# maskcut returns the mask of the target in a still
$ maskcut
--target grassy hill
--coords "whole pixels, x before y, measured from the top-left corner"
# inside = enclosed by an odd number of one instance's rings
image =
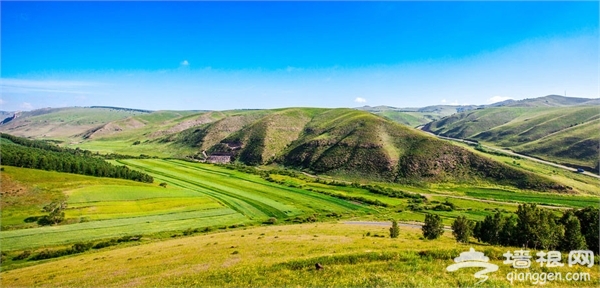
[[[365,106],[356,108],[357,110],[370,112],[407,126],[415,127],[423,125],[432,121],[434,121],[461,111],[474,109],[479,106],[466,106],[444,105],[436,105],[434,106],[429,106],[421,108],[399,108],[388,106],[374,106],[376,107]]]
[[[413,183],[428,182],[469,182],[485,181],[535,190],[562,190],[566,188],[547,179],[500,164],[429,136],[416,130],[368,112],[351,109],[288,108],[269,110],[238,110],[214,112],[182,111],[159,111],[137,115],[109,122],[69,138],[80,140],[69,145],[103,153],[114,152],[135,155],[143,154],[162,157],[182,157],[201,154],[205,149],[209,153],[228,153],[237,161],[250,165],[277,164],[306,170],[313,173],[336,175],[354,179],[364,178],[389,182]],[[111,108],[84,108],[96,111],[107,118],[106,113],[138,113],[130,110],[104,111]],[[75,118],[73,110],[84,107],[39,115],[55,119],[67,111]],[[441,107],[428,107],[427,111],[438,111]]]
[[[172,145],[183,145],[212,153],[228,153],[235,160],[246,164],[255,165],[275,163],[320,174],[329,174],[359,179],[364,178],[376,180],[397,182],[492,181],[532,189],[563,189],[552,181],[522,172],[516,172],[511,168],[471,153],[463,149],[387,119],[362,111],[351,109],[332,109],[290,108],[286,109],[233,112],[222,119],[195,127],[167,136],[155,141]]]
[[[486,107],[568,107],[584,105],[596,105],[600,104],[599,99],[582,98],[574,97],[568,97],[557,95],[548,95],[548,96],[533,98],[529,98],[521,100],[507,100],[502,102],[491,104]]]
[[[27,137],[58,139],[66,139],[71,136],[78,134],[105,124],[109,122],[127,118],[133,116],[146,114],[149,112],[140,110],[104,107],[94,108],[71,107],[67,108],[47,108],[24,112],[17,113],[17,118],[7,123],[0,126],[0,132],[3,132],[18,136]]]
[[[557,162],[594,169],[599,164],[598,129],[600,129],[600,106],[577,105],[569,107],[507,107],[489,108],[465,112],[446,117],[428,124],[423,129],[443,136],[474,140],[500,147],[507,147],[518,152]]]

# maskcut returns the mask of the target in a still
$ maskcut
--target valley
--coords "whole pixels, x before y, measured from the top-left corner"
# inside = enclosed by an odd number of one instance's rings
[[[473,239],[468,245],[455,243],[451,227],[459,216],[478,223],[492,216],[516,214],[523,204],[535,204],[559,218],[567,210],[598,206],[600,191],[595,178],[499,150],[492,142],[474,139],[487,146],[442,139],[393,121],[393,113],[409,113],[388,109],[369,112],[351,109],[289,108],[269,110],[197,111],[149,111],[105,107],[97,108],[66,108],[22,115],[0,126],[1,131],[38,140],[3,137],[4,153],[39,153],[17,167],[2,165],[2,200],[0,240],[2,244],[2,282],[24,285],[99,285],[98,279],[88,276],[92,268],[116,276],[101,285],[167,286],[196,285],[237,286],[328,285],[454,286],[473,282],[472,275],[443,273],[447,261],[473,245],[500,264],[505,248]],[[136,171],[136,179],[152,179],[152,183],[84,175],[90,168],[80,167],[75,174],[26,168],[44,159],[44,148],[66,156],[99,158],[123,171]],[[438,215],[446,233],[437,240],[426,240],[419,234],[428,215]],[[430,130],[465,113],[479,114],[496,109],[523,109],[499,107],[476,109],[436,117],[423,129]],[[40,224],[48,204],[61,203],[63,219],[53,225]],[[390,239],[387,231],[390,220],[401,221],[400,239]],[[553,109],[518,110],[523,115],[553,115]],[[504,286],[507,280],[493,277],[483,287]],[[226,155],[229,163],[212,164],[210,155]],[[598,279],[596,269],[578,269]],[[588,108],[576,107],[573,113],[584,116]],[[313,262],[324,264],[324,271],[314,271]],[[72,267],[69,275],[61,275],[62,267]],[[460,136],[440,131],[439,135]]]

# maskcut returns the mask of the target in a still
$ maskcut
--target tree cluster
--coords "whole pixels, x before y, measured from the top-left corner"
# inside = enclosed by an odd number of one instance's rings
[[[473,234],[479,241],[495,245],[528,247],[536,249],[571,251],[571,250],[588,249],[598,253],[600,252],[598,244],[600,209],[590,207],[575,211],[571,210],[567,211],[560,217],[548,209],[542,209],[533,204],[519,205],[517,212],[511,215],[503,215],[499,212],[492,216],[488,215],[483,221],[477,222],[473,230]]]
[[[153,179],[150,175],[130,169],[125,166],[116,166],[109,163],[100,158],[91,156],[91,152],[86,150],[72,149],[67,149],[42,141],[34,141],[5,134],[0,134],[1,138],[10,140],[10,142],[3,140],[6,145],[2,145],[1,154],[2,164],[12,166],[62,172],[94,176],[127,179],[143,182],[152,183]]]

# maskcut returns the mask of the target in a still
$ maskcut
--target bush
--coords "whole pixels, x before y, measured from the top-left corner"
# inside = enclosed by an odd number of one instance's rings
[[[31,254],[32,253],[28,250],[26,250],[11,259],[14,260],[14,261],[27,259]]]

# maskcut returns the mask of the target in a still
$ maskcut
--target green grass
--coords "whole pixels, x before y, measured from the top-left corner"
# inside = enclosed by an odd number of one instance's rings
[[[156,185],[146,184],[138,182],[111,178],[104,178],[24,168],[20,168],[8,166],[1,166],[5,169],[0,174],[2,178],[2,195],[1,199],[2,208],[0,212],[3,230],[7,229],[30,226],[23,221],[30,216],[43,216],[42,207],[53,201],[62,201],[67,197],[64,192],[79,189],[96,189],[100,187],[108,186],[112,185],[124,187],[129,187],[134,190],[145,189],[155,189]]]
[[[212,226],[236,224],[250,222],[244,216],[228,208],[220,208],[188,212],[184,212],[147,216],[87,222],[66,225],[15,230],[1,232],[0,236],[3,251],[19,250],[61,245],[78,242],[89,241],[128,235],[148,234],[167,231],[183,230],[189,228],[200,228]]]
[[[437,134],[457,138],[474,139],[486,144],[501,147],[508,147],[516,151],[552,161],[585,167],[592,169],[598,165],[599,158],[597,133],[600,122],[599,106],[576,106],[572,107],[511,107],[489,108],[459,113],[429,124],[429,129]]]
[[[378,226],[318,223],[312,224],[264,227],[182,238],[110,250],[90,251],[83,254],[0,273],[3,286],[112,286],[152,286],[169,287],[173,286],[266,287],[300,286],[321,287],[368,287],[383,286],[406,287],[473,287],[478,280],[472,276],[476,269],[464,269],[454,272],[446,272],[446,267],[455,263],[452,259],[472,247],[490,257],[490,261],[499,266],[500,271],[489,273],[490,279],[477,287],[529,287],[530,283],[516,283],[512,286],[506,279],[506,274],[515,269],[503,263],[502,253],[519,248],[503,248],[473,243],[468,245],[458,244],[447,232],[438,240],[422,240],[420,229],[405,227],[400,227],[400,237],[396,239],[373,237],[364,235],[387,235],[387,227]],[[575,272],[580,271],[590,273],[594,282],[548,282],[543,287],[563,287],[567,286],[596,287],[600,273],[596,267],[584,267],[540,268],[535,261],[527,272]],[[325,269],[317,271],[314,267],[315,263],[321,263]],[[110,277],[98,277],[98,275],[110,275]]]
[[[582,208],[590,206],[596,207],[600,204],[598,197],[585,197],[565,195],[556,195],[544,193],[534,193],[514,192],[502,190],[492,189],[462,188],[458,188],[457,190],[461,190],[468,196],[486,199],[492,199],[500,201],[516,201],[526,203],[534,203],[546,205],[558,205],[568,207],[575,207]]]
[[[277,217],[280,221],[306,215],[336,213],[352,215],[360,215],[375,211],[367,206],[304,190],[271,183],[259,177],[211,165],[172,160],[118,160],[132,168],[146,171],[155,176],[156,181],[153,185],[120,180],[96,178],[69,174],[8,167],[3,175],[32,184],[37,189],[68,197],[66,214],[67,222],[75,224],[0,232],[3,249],[10,250],[50,246],[119,236],[199,228],[218,225],[228,225],[242,223],[261,223],[271,217]],[[24,207],[15,204],[9,209],[3,209],[3,218],[13,219],[9,224],[20,224],[26,217],[42,215],[40,208],[51,200],[45,200],[17,215],[12,214]],[[158,187],[159,182],[168,183],[166,188]]]
[[[165,188],[161,187],[154,187],[123,185],[103,185],[101,186],[97,186],[85,187],[71,190],[66,192],[69,196],[68,204],[72,204],[82,202],[113,201],[118,201],[137,200],[155,198],[179,198],[196,197],[200,195],[196,192],[184,189],[169,187]]]

